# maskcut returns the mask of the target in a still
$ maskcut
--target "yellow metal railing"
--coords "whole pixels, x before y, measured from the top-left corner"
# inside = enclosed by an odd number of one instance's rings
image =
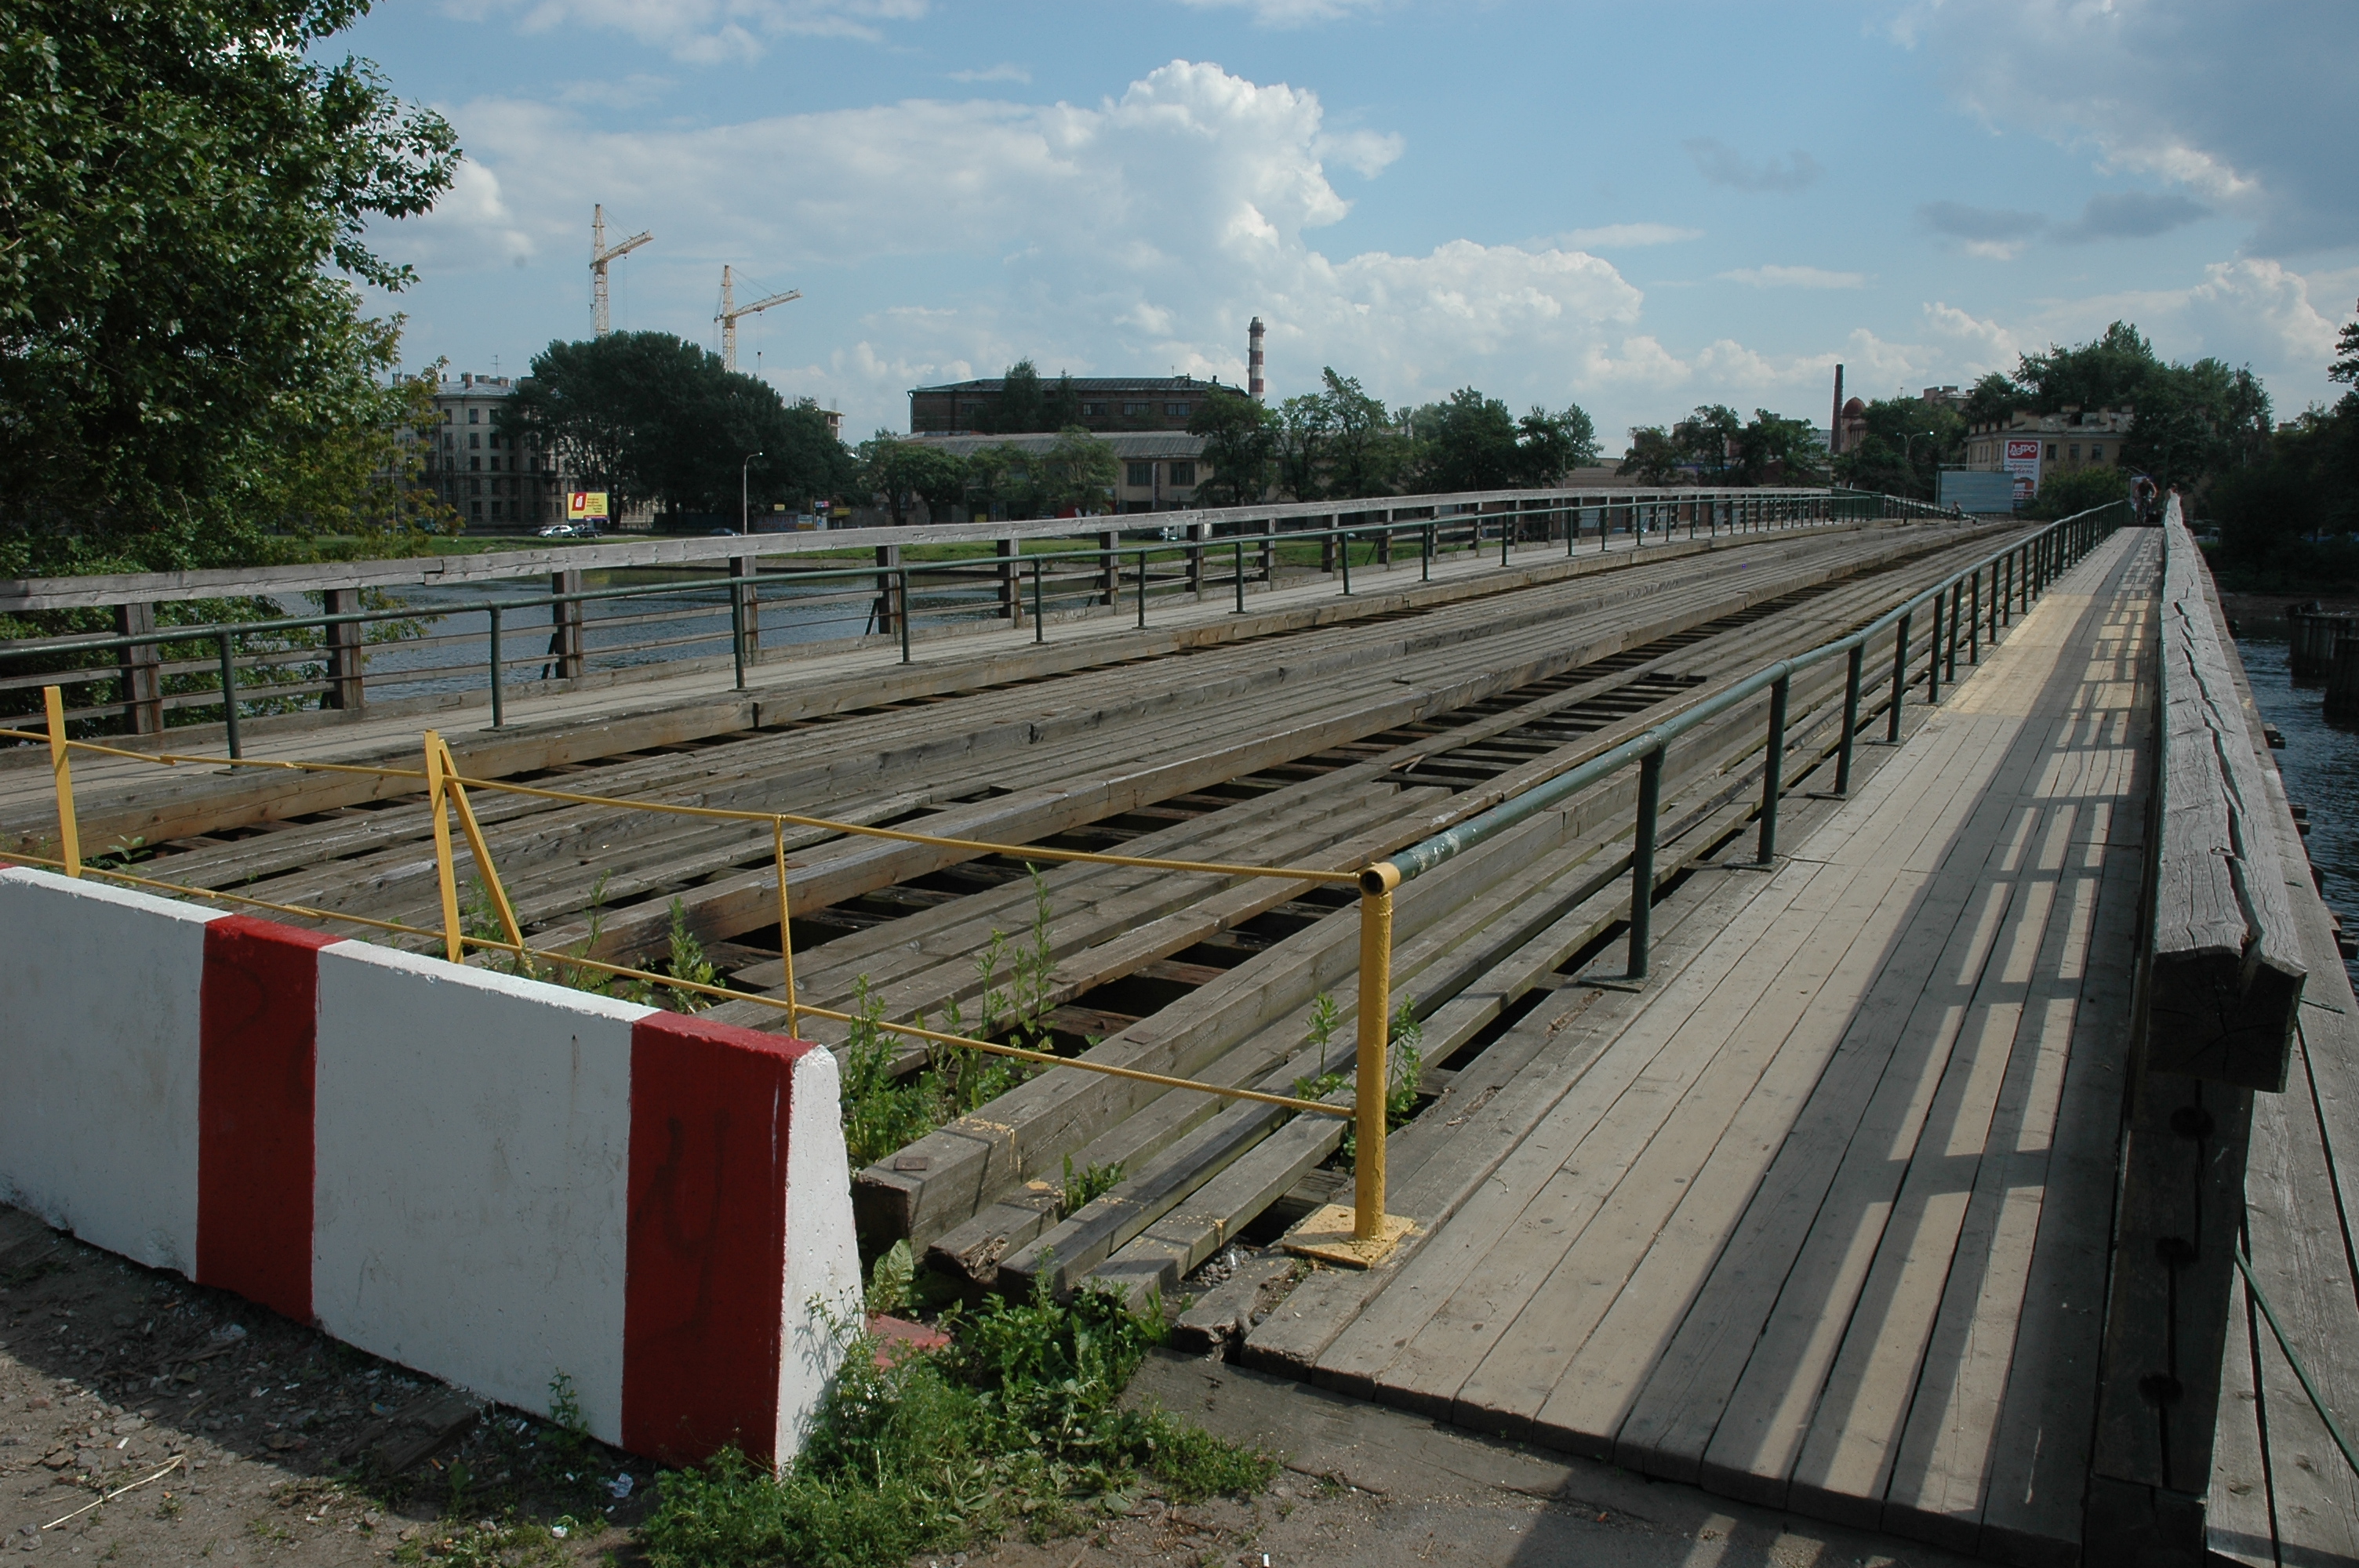
[[[46,733],[0,728],[0,739],[46,742],[49,749],[61,854],[55,859],[0,848],[0,860],[59,870],[70,877],[95,876],[141,889],[440,943],[449,960],[462,963],[470,950],[510,956],[523,968],[545,964],[552,974],[585,970],[721,1000],[742,1001],[782,1011],[790,1034],[805,1015],[995,1055],[1353,1121],[1355,1126],[1354,1193],[1348,1243],[1317,1249],[1319,1256],[1363,1265],[1378,1260],[1408,1227],[1408,1221],[1385,1214],[1393,901],[1399,876],[1388,866],[1344,871],[1131,856],[1016,845],[843,822],[816,816],[632,800],[464,776],[439,731],[423,732],[421,769],[130,751],[66,737],[60,688],[45,687]],[[1349,1106],[1156,1073],[843,1012],[800,1000],[794,976],[786,842],[787,827],[1039,861],[1098,864],[1198,875],[1353,885],[1360,893],[1361,931],[1354,1094]],[[431,818],[442,929],[437,932],[415,925],[169,882],[82,860],[70,759],[75,750],[169,767],[182,763],[365,775],[420,782]],[[745,992],[576,955],[534,948],[527,942],[469,797],[471,789],[615,810],[768,825],[785,993],[782,998]],[[450,823],[454,813],[503,933],[501,939],[474,935],[464,930]]]

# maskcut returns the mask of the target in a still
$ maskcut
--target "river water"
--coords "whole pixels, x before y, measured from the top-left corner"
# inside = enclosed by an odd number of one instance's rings
[[[2310,830],[2307,842],[2310,856],[2322,875],[2324,901],[2343,918],[2346,929],[2359,929],[2359,727],[2327,720],[2323,715],[2322,683],[2306,680],[2297,685],[2288,676],[2288,643],[2280,638],[2244,635],[2236,643],[2262,716],[2283,734],[2287,744],[2276,755],[2290,801],[2308,806]],[[2359,986],[2359,961],[2346,961],[2345,968]]]

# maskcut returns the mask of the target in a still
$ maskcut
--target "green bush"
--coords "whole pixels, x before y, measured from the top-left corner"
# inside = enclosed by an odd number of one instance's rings
[[[951,1550],[995,1537],[1020,1521],[1036,1537],[1080,1527],[1092,1503],[1151,1482],[1180,1500],[1261,1488],[1276,1471],[1275,1458],[1219,1438],[1158,1410],[1122,1410],[1120,1393],[1162,1331],[1160,1317],[1130,1312],[1115,1295],[1085,1291],[1060,1305],[1041,1291],[1023,1304],[996,1301],[972,1314],[954,1310],[941,1320],[953,1340],[933,1355],[905,1355],[880,1368],[867,1336],[851,1341],[843,1369],[795,1465],[775,1478],[731,1450],[701,1470],[664,1473],[638,1539],[653,1568],[750,1568],[784,1560],[818,1568],[888,1568],[923,1552]]]

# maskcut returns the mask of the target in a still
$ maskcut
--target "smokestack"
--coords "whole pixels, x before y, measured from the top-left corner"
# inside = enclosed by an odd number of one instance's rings
[[[1265,371],[1265,329],[1263,321],[1257,316],[1251,320],[1249,328],[1248,393],[1256,401],[1264,399],[1266,390]]]
[[[1839,362],[1834,370],[1833,394],[1830,449],[1831,455],[1839,455],[1843,449],[1843,413],[1844,402],[1844,366]]]

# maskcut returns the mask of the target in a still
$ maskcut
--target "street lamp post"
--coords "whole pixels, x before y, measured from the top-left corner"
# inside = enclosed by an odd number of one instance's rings
[[[751,461],[765,455],[761,450],[747,454],[741,467],[741,535],[750,535],[749,473]]]

